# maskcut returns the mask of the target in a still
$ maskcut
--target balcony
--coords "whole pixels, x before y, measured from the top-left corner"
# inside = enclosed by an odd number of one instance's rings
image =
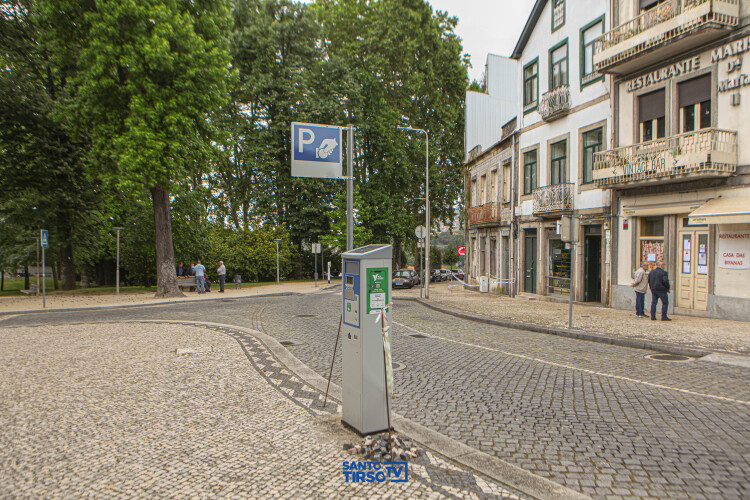
[[[628,187],[645,183],[655,184],[685,180],[730,176],[735,172],[737,164],[737,132],[714,129],[704,129],[662,139],[600,152],[595,155],[593,178],[596,185],[605,188]]]
[[[495,203],[486,203],[480,206],[470,208],[469,215],[469,221],[471,226],[496,225],[500,225],[504,220],[507,224],[510,219],[510,208],[504,208],[502,204],[494,202]],[[507,214],[507,218],[503,218],[503,213]]]
[[[533,190],[533,214],[554,214],[560,212],[572,211],[574,206],[574,184],[568,183],[542,187]]]
[[[594,65],[597,72],[623,74],[631,72],[669,58],[688,49],[708,42],[725,35],[727,30],[737,26],[739,22],[740,0],[668,0],[604,34],[595,41]]]
[[[538,111],[541,117],[545,121],[550,122],[569,114],[571,101],[570,88],[568,85],[564,85],[542,95],[539,101]]]

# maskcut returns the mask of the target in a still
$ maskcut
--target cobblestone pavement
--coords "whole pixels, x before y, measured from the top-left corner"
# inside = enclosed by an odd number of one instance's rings
[[[649,341],[675,343],[691,348],[750,354],[750,322],[744,322],[711,318],[672,315],[673,322],[654,322],[636,317],[634,312],[599,306],[576,304],[574,308],[574,328],[583,331]],[[556,328],[568,328],[569,303],[523,298],[512,299],[505,296],[471,291],[446,282],[430,285],[430,302],[452,309],[493,318]],[[397,297],[410,297],[415,298],[420,296],[418,288],[399,290],[393,294]]]
[[[644,357],[652,352],[498,327],[459,319],[407,302],[397,302],[394,310],[393,359],[404,368],[396,372],[395,411],[419,423],[539,475],[598,498],[747,498],[750,494],[750,370],[698,360],[682,363],[658,362]],[[322,293],[314,295],[214,303],[210,308],[178,306],[109,312],[108,319],[141,317],[212,321],[262,329],[280,341],[292,341],[289,351],[321,375],[327,376],[340,313],[340,294]],[[20,316],[5,321],[5,325],[92,319],[84,312],[78,313]],[[340,354],[334,368],[334,381],[341,384]]]
[[[322,395],[284,368],[254,336],[234,329],[151,323],[107,323],[4,328],[0,337],[0,483],[0,497],[188,497],[275,498],[364,498],[393,496],[403,498],[520,498],[515,493],[432,452],[410,464],[408,483],[353,484],[344,482],[342,462],[354,459],[342,450],[342,443],[355,441],[356,436],[340,427],[337,402],[322,405]]]

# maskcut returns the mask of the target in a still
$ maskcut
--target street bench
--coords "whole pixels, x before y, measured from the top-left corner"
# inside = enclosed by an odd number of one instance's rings
[[[197,287],[196,280],[195,276],[182,276],[177,278],[177,284],[179,288],[189,287],[191,292]]]
[[[32,284],[28,290],[21,290],[20,289],[21,293],[31,296],[29,295],[36,295],[38,291],[38,286],[35,282],[34,284]]]

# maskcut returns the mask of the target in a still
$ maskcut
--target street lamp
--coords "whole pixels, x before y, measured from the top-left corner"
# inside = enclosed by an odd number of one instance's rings
[[[426,142],[426,175],[425,198],[425,202],[426,212],[425,216],[426,220],[425,225],[427,232],[425,244],[425,264],[424,268],[425,274],[424,278],[425,282],[425,298],[429,300],[430,267],[430,241],[431,229],[429,193],[429,138],[426,130],[415,128],[398,126],[398,129],[420,132],[425,134]]]
[[[120,268],[119,270],[120,253],[119,249],[120,243],[120,230],[125,229],[122,227],[114,227],[117,231],[117,240],[116,249],[117,247],[116,256],[116,293],[119,294],[120,280]]]
[[[276,250],[277,270],[277,285],[281,284],[280,283],[279,270],[279,243],[280,239],[275,239],[276,245]]]

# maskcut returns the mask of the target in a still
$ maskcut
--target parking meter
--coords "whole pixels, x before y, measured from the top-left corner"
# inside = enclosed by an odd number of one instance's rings
[[[381,323],[376,320],[381,311],[391,300],[392,245],[369,245],[343,253],[343,327],[343,398],[342,421],[361,434],[365,435],[387,430],[388,426],[382,331]],[[391,307],[386,310],[386,318],[390,323]]]

